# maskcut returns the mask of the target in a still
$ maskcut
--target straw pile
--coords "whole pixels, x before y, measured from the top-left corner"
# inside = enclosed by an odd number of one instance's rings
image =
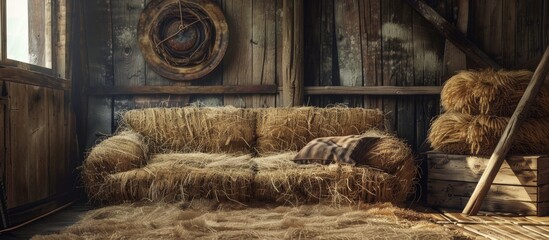
[[[194,152],[226,153],[239,154],[247,154],[252,153],[251,147],[255,138],[255,113],[251,110],[239,109],[232,107],[212,107],[208,108],[187,107],[183,108],[153,108],[137,110],[131,110],[125,113],[123,117],[124,124],[128,127],[142,134],[151,140],[154,152],[181,152],[185,153]]]
[[[389,204],[363,205],[348,207],[336,208],[324,205],[319,205],[292,207],[281,207],[260,205],[246,208],[233,204],[221,204],[210,201],[195,201],[188,203],[167,204],[163,203],[153,204],[118,205],[94,210],[85,214],[80,221],[57,234],[33,237],[34,240],[67,239],[190,239],[424,239],[428,240],[469,239],[461,233],[453,231],[430,222],[427,215],[395,207]]]
[[[148,150],[147,145],[144,139],[140,134],[130,131],[123,131],[114,136],[106,139],[94,147],[89,154],[82,167],[82,176],[84,184],[87,188],[88,192],[97,192],[99,187],[103,184],[105,177],[109,174],[126,171],[142,167],[146,164],[148,156]]]
[[[251,183],[254,177],[253,165],[248,154],[238,157],[222,154],[191,153],[187,154],[157,154],[146,167],[109,175],[103,179],[104,181],[91,198],[97,201],[110,204],[131,201],[138,201],[142,200],[171,202],[199,198],[215,199],[219,201],[231,201],[242,202],[247,201],[251,194]]]
[[[287,151],[297,151],[304,147],[307,143],[314,139],[319,137],[357,135],[374,128],[382,129],[384,125],[384,118],[382,112],[378,110],[355,108],[344,108],[340,107],[328,108],[300,107],[302,108],[268,108],[258,110],[257,123],[257,137],[258,137],[256,149],[262,155],[267,155]]]
[[[511,116],[531,79],[533,73],[525,70],[515,71],[504,71],[485,70],[481,71],[462,71],[455,75],[446,82],[441,93],[441,103],[444,109],[448,112],[455,112],[473,115],[483,114],[507,117]],[[531,117],[545,117],[549,116],[549,83],[546,83],[541,89],[539,94],[530,111]]]
[[[297,153],[287,153],[253,159],[259,171],[254,179],[254,195],[256,199],[278,202],[288,204],[294,204],[320,202],[328,202],[335,205],[355,203],[361,201],[371,202],[384,201],[399,202],[404,201],[412,190],[417,172],[411,149],[402,141],[395,137],[376,130],[371,130],[364,133],[365,136],[379,138],[362,158],[362,166],[336,165],[301,165],[290,162]]]
[[[474,155],[491,155],[504,131],[509,120],[509,118],[484,115],[470,115],[458,113],[446,113],[438,117],[432,124],[429,134],[429,139],[434,150],[441,151],[446,153]],[[518,154],[544,154],[549,153],[549,119],[545,118],[538,119],[534,118],[526,119],[518,130],[509,153]]]

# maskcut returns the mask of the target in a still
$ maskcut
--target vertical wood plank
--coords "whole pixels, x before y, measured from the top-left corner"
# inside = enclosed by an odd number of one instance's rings
[[[282,63],[283,67],[282,72],[282,80],[284,83],[282,89],[282,101],[284,106],[298,106],[303,104],[303,78],[304,74],[303,57],[304,50],[303,41],[303,1],[299,0],[283,0],[282,38]]]
[[[413,74],[415,86],[436,86],[440,85],[445,67],[443,60],[445,53],[441,50],[445,50],[445,39],[439,35],[421,15],[415,11],[412,12],[413,24],[413,31],[412,35],[413,41]],[[410,134],[408,140],[414,149],[418,149],[425,141],[430,124],[431,119],[438,114],[437,107],[437,102],[438,96],[416,96],[408,99],[414,106],[404,106],[407,108],[415,108],[415,116],[410,112],[403,114],[399,113],[398,119],[399,123],[399,132],[403,128],[410,128],[415,129],[414,139]],[[416,119],[414,121],[405,118]],[[462,67],[466,64],[464,61]]]
[[[231,35],[228,48],[223,61],[223,70],[224,68],[223,81],[223,85],[249,85],[253,84],[252,73],[252,41],[253,37],[252,32],[252,24],[253,16],[252,5],[249,1],[231,0],[226,0],[222,3],[229,29]],[[224,105],[232,105],[236,107],[249,107],[253,106],[252,97],[248,96],[224,96]]]
[[[481,0],[479,1],[471,1],[472,7],[471,17],[473,21],[473,27],[468,30],[468,34],[472,41],[480,48],[484,50],[484,52],[500,65],[503,59],[502,48],[502,15],[503,11],[502,7],[503,5],[501,1],[497,0]]]
[[[542,28],[542,23],[543,19],[542,12],[543,0],[531,0],[529,1],[517,1],[516,26],[516,40],[515,44],[516,54],[516,65],[522,65],[528,62],[528,60],[534,59],[540,57],[543,51],[542,44],[542,34],[544,31]]]
[[[360,18],[358,0],[335,0],[335,9],[334,13],[335,19],[335,28],[337,52],[337,57],[339,69],[338,73],[341,86],[363,86],[362,57],[362,49],[360,37],[360,22],[356,20]],[[352,97],[345,97],[343,101],[349,103],[349,106],[356,107],[362,107],[363,101],[363,96],[354,96]]]
[[[359,2],[360,19],[361,29],[362,54],[363,74],[363,82],[364,86],[378,86],[382,85],[382,54],[381,41],[382,43],[381,34],[381,2],[378,0],[365,0]],[[364,98],[364,107],[371,108],[382,108],[382,97],[366,96]]]
[[[11,118],[10,123],[10,134],[11,152],[8,167],[7,186],[8,204],[8,208],[11,208],[42,199],[46,197],[48,192],[47,171],[43,171],[48,168],[48,132],[47,119],[48,107],[46,103],[47,96],[51,90],[34,86],[11,83],[8,84],[10,101],[9,109]]]
[[[282,14],[283,0],[276,0],[276,21],[275,25],[276,39],[276,72],[275,81],[279,88],[281,88],[283,83],[281,79],[282,77],[282,49]],[[275,102],[277,107],[282,106],[281,102],[281,96],[280,92],[276,96]]]
[[[49,143],[47,147],[49,150],[47,172],[48,176],[47,181],[48,185],[48,195],[51,196],[55,194],[60,193],[66,190],[68,177],[67,173],[68,169],[67,142],[65,138],[67,137],[68,123],[65,117],[65,105],[64,92],[61,90],[50,90],[50,94],[48,94],[46,100],[48,107],[47,119],[48,125],[48,133]],[[40,171],[45,171],[45,169],[41,169]]]
[[[321,60],[320,53],[320,41],[322,32],[321,27],[322,1],[304,1],[304,43],[305,47],[304,52],[304,66],[306,70],[304,76],[304,86],[319,86],[320,80],[320,64]],[[319,96],[306,96],[305,103],[307,105],[319,105]]]
[[[276,84],[276,31],[275,27],[276,21],[276,0],[253,0],[252,5],[252,13],[253,17],[252,22],[252,75],[253,84],[255,85]],[[252,107],[275,107],[275,96],[271,95],[264,95],[262,96],[253,96],[252,101]]]
[[[137,26],[140,14],[144,7],[144,0],[119,0],[115,1],[110,1],[112,10],[113,55],[114,75],[114,83],[118,86],[132,86],[145,85],[145,63],[139,48],[137,38]]]
[[[84,30],[85,32],[88,62],[89,86],[110,86],[114,85],[113,48],[112,17],[110,0],[95,0],[93,1],[85,1],[83,6],[84,14]],[[97,139],[98,133],[102,133],[111,134],[111,129],[113,116],[112,115],[113,110],[112,97],[90,97],[88,100],[88,105],[86,133],[86,147],[88,148],[94,145]]]
[[[337,57],[335,37],[334,0],[325,0],[321,2],[321,16],[320,25],[321,29],[320,38],[320,73],[319,86],[330,86],[339,80],[333,80],[336,73],[334,66],[334,62],[337,62]],[[328,105],[333,97],[325,96],[319,96],[320,106],[324,106]]]
[[[412,28],[411,24],[412,20],[412,8],[398,0],[382,1],[382,40],[383,76],[383,85],[388,86],[394,86],[398,85],[407,86],[413,85],[413,55]],[[402,115],[401,119],[406,118],[409,112],[409,108],[405,107],[398,107],[397,102],[401,102],[403,106],[409,103],[409,99],[405,97],[385,97],[383,101],[383,108],[390,123],[388,127],[391,130],[398,130],[399,137],[406,136],[408,140],[413,135],[405,131],[406,126],[402,125],[400,130],[398,127],[397,115]]]
[[[146,66],[138,45],[137,34],[137,27],[140,14],[144,8],[145,0],[123,0],[121,1],[115,1],[111,3],[112,13],[113,43],[113,53],[114,81],[116,86],[135,86],[146,85]],[[147,101],[140,96],[133,97],[117,97],[113,98],[112,115],[113,120],[111,128],[114,132],[118,126],[120,114],[126,110],[125,105],[135,106],[134,101]],[[150,73],[152,78],[153,73]]]
[[[516,8],[517,0],[503,0],[502,5],[503,12],[502,15],[503,20],[502,21],[502,52],[503,58],[501,63],[503,67],[508,68],[513,68],[516,64],[515,40],[516,38]]]

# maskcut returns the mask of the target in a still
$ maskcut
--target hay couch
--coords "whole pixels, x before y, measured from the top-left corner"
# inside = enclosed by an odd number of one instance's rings
[[[359,201],[372,202],[388,201],[395,202],[403,201],[411,190],[416,171],[411,151],[408,146],[398,139],[376,129],[383,129],[384,117],[380,111],[360,108],[316,108],[310,107],[290,108],[240,109],[230,107],[216,108],[154,108],[128,111],[122,116],[123,126],[115,135],[104,140],[91,150],[82,167],[83,181],[91,200],[103,203],[117,203],[129,201],[173,201],[203,198],[238,202],[263,201],[290,204],[325,202],[336,204],[354,203]],[[369,159],[366,165],[357,166],[333,164],[329,165],[302,165],[291,161],[297,152],[310,141],[318,137],[351,135],[362,134],[378,138],[365,157]]]

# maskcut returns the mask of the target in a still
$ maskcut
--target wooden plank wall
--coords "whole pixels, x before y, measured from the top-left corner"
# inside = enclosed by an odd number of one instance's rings
[[[445,40],[416,12],[402,0],[320,0],[304,2],[305,56],[305,86],[440,86],[448,76],[449,62],[445,62]],[[148,0],[94,0],[85,2],[85,13],[84,26],[88,51],[89,86],[114,86],[229,85],[280,84],[281,68],[281,0],[216,0],[223,10],[229,25],[230,41],[224,61],[214,72],[203,79],[189,82],[177,82],[164,79],[149,69],[143,60],[137,45],[137,19]],[[520,65],[536,64],[535,60],[540,57],[543,49],[549,42],[549,0],[532,0],[528,1],[510,0],[469,1],[468,37],[498,63],[508,68]],[[438,96],[420,95],[416,96],[307,95],[304,104],[319,106],[342,104],[352,107],[380,108],[387,114],[388,129],[396,132],[419,152],[427,149],[425,138],[432,119],[440,112]],[[88,104],[87,142],[90,147],[99,136],[110,133],[117,127],[118,113],[131,108],[155,106],[216,105],[232,105],[240,107],[262,107],[277,106],[279,96],[267,95],[201,95],[181,96],[155,95],[133,96],[89,96]],[[450,22],[456,22],[458,0],[427,0],[429,4]]]
[[[55,89],[8,82],[7,85],[9,101],[8,109],[9,113],[9,128],[8,139],[10,152],[6,167],[6,185],[8,208],[13,208],[50,197],[66,191],[68,177],[70,173],[68,169],[69,160],[67,156],[68,152],[67,146],[68,117],[65,113],[66,108],[64,91]]]
[[[141,55],[137,41],[137,26],[139,15],[146,5],[147,0],[126,0],[120,1],[94,0],[85,2],[85,17],[84,22],[88,54],[89,87],[106,86],[154,86],[190,85],[201,86],[224,85],[272,85],[278,83],[280,55],[277,45],[281,41],[280,26],[281,0],[255,0],[251,1],[231,0],[215,0],[224,11],[229,26],[230,42],[224,61],[210,74],[202,79],[188,82],[172,81],[159,76],[148,67]],[[277,96],[271,95],[233,95],[229,96],[217,95],[194,95],[190,96],[166,95],[150,95],[148,96],[89,96],[88,103],[87,146],[93,145],[97,139],[112,132],[116,128],[120,113],[128,109],[159,106],[183,106],[191,104],[206,106],[232,105],[239,107],[276,107]]]

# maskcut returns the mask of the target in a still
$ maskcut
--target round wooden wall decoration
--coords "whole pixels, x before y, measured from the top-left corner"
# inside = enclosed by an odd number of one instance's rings
[[[154,0],[149,2],[140,17],[138,27],[138,35],[140,48],[145,59],[153,70],[163,77],[174,80],[192,80],[200,78],[211,72],[221,61],[225,53],[228,43],[228,27],[223,12],[215,3],[209,0]]]

